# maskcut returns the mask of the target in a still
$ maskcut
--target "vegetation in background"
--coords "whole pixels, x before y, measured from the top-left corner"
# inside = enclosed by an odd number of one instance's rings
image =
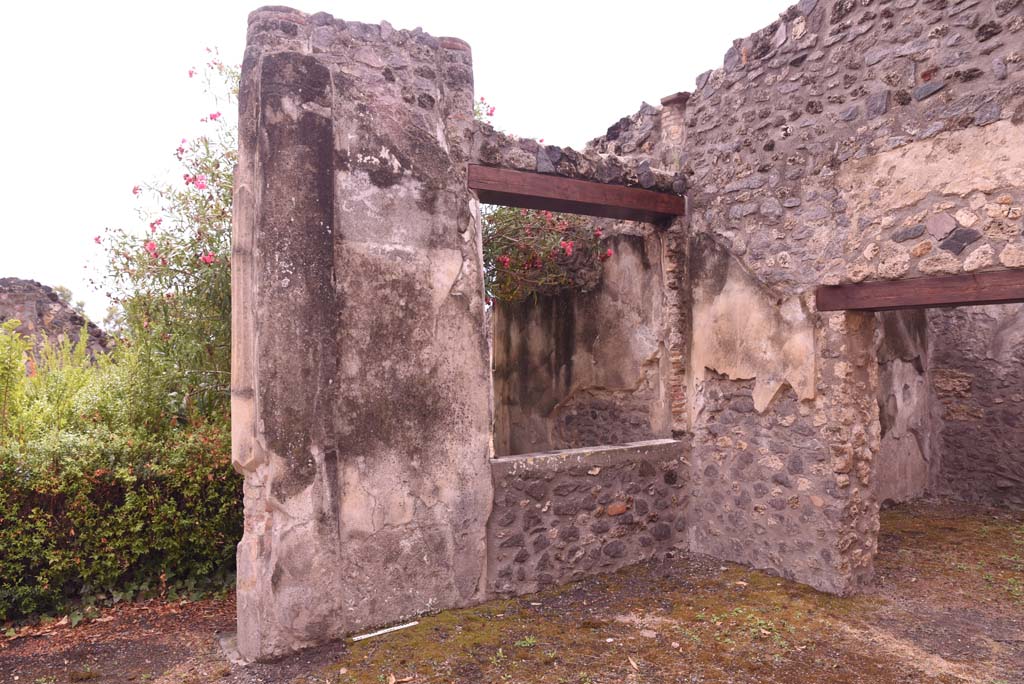
[[[234,127],[219,111],[233,106],[239,74],[212,54],[204,70],[191,69],[188,76],[204,78],[215,103],[202,119],[207,133],[191,140],[182,139],[174,153],[181,168],[181,181],[136,186],[131,190],[140,203],[140,228],[109,230],[92,238],[107,249],[107,269],[98,280],[110,297],[117,341],[112,352],[91,358],[84,329],[78,343],[47,341],[34,357],[28,340],[15,331],[15,320],[0,328],[0,622],[40,613],[67,613],[73,622],[87,615],[91,605],[151,595],[175,596],[226,586],[233,572],[235,545],[241,533],[241,480],[231,471],[228,414],[230,357],[230,231],[232,173],[237,153]]]
[[[602,263],[612,256],[612,250],[601,246],[602,230],[593,227],[591,220],[583,216],[507,207],[487,207],[482,216],[484,269],[488,300],[513,302],[522,300],[532,295],[550,295],[565,289],[589,290],[599,282]]]
[[[113,229],[94,239],[106,246],[108,265],[102,285],[121,314],[120,331],[125,343],[140,347],[165,381],[168,413],[186,418],[227,409],[230,379],[230,240],[233,170],[237,160],[236,125],[225,118],[219,108],[235,108],[239,71],[222,63],[213,53],[205,71],[190,70],[190,76],[203,76],[216,108],[201,119],[208,133],[191,140],[182,138],[174,154],[182,170],[181,181],[156,183],[132,188],[138,199],[152,201],[139,209],[140,220],[147,228],[141,236],[137,230]]]

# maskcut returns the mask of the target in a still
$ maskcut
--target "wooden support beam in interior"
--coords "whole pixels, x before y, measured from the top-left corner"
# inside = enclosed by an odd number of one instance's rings
[[[634,221],[657,222],[685,214],[685,199],[676,195],[636,188],[578,180],[552,175],[476,165],[469,165],[469,188],[476,191],[481,202],[515,207],[545,210]]]
[[[1012,303],[1024,301],[1024,270],[1006,270],[971,274],[929,277],[895,281],[879,281],[831,286],[819,286],[816,291],[817,310],[822,311],[855,310],[867,311]]]

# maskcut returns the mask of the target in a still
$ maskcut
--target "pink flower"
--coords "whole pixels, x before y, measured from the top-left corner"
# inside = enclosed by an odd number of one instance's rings
[[[510,257],[506,255],[502,255],[498,257],[497,261],[501,264],[503,268],[508,268],[510,263]]]
[[[213,264],[216,260],[216,256],[212,253],[206,253],[199,257],[200,261],[208,265]]]
[[[560,244],[561,248],[565,251],[566,256],[572,256],[573,252],[574,245],[574,241],[561,241]]]
[[[194,177],[193,182],[196,188],[201,190],[207,188],[206,175],[200,174]]]
[[[194,67],[188,70],[188,76],[189,78],[193,78],[196,72]]]
[[[132,190],[132,194],[136,196],[138,196],[141,192],[141,188],[139,185],[135,185]]]
[[[150,240],[145,243],[144,246],[145,251],[155,258],[157,255],[157,246],[154,241]]]
[[[221,117],[221,113],[219,112],[214,112],[209,115],[209,119],[212,121],[216,121],[217,120]]]
[[[94,237],[94,242],[97,244],[101,244],[101,237],[97,235],[97,236]]]
[[[157,219],[149,224],[152,233],[155,233],[157,229],[162,223],[162,218]]]
[[[544,143],[544,138],[540,138],[538,142],[542,144]]]
[[[483,96],[480,97],[480,102],[485,102],[485,97]]]
[[[607,249],[605,253],[600,256],[600,261],[604,261],[608,259],[613,255],[613,252],[611,248]]]

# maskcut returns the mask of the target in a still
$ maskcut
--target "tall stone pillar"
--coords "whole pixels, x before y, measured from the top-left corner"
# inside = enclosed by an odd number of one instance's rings
[[[351,632],[431,610],[479,601],[485,578],[485,525],[492,499],[488,452],[491,398],[484,314],[478,205],[465,184],[473,111],[471,55],[462,41],[277,8],[251,14],[240,92],[240,152],[236,177],[233,264],[233,460],[245,480],[245,532],[238,549],[238,648],[245,659],[268,658]]]

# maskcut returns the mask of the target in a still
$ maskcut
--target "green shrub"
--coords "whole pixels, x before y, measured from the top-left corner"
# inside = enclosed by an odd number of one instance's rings
[[[30,444],[0,446],[0,593],[0,621],[42,612],[62,611],[73,598],[113,599],[165,590],[223,587],[233,571],[235,546],[241,531],[241,480],[230,468],[230,432],[225,426],[205,425],[175,432],[159,441],[139,441],[100,431],[90,435],[68,434]]]
[[[117,601],[140,593],[166,595],[224,586],[234,569],[234,550],[242,528],[241,479],[230,468],[229,392],[230,366],[230,238],[232,172],[236,160],[235,125],[220,114],[219,106],[236,101],[238,72],[212,55],[206,69],[207,88],[224,95],[204,118],[206,133],[179,145],[174,153],[183,170],[181,182],[133,187],[145,227],[109,230],[93,239],[107,249],[107,267],[102,282],[112,301],[117,340],[113,353],[90,357],[82,331],[79,342],[43,343],[33,356],[29,342],[15,331],[17,321],[0,325],[0,621],[64,610],[76,602]]]
[[[11,433],[13,418],[21,414],[26,368],[26,355],[30,346],[27,340],[15,331],[20,324],[19,320],[12,320],[0,324],[0,442]]]

